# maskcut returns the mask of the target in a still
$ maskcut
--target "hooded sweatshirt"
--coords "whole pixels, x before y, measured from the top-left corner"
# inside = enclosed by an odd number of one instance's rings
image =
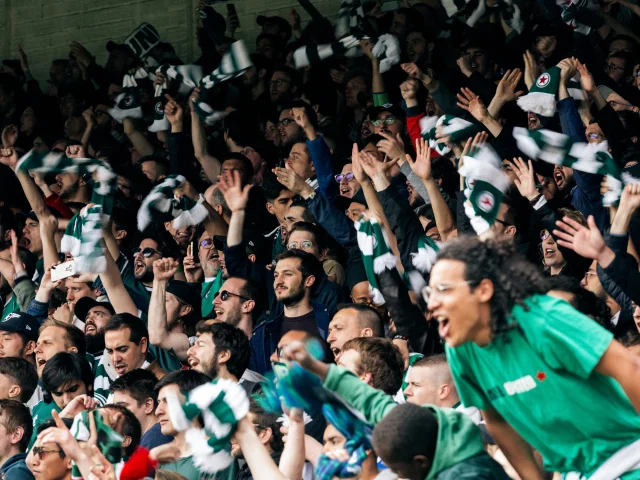
[[[438,435],[432,467],[424,480],[455,480],[466,479],[489,480],[505,480],[509,479],[500,465],[496,462],[484,451],[481,432],[469,417],[453,409],[441,408],[431,405],[425,405],[436,415],[438,426]],[[324,381],[324,387],[340,396],[349,405],[363,414],[367,422],[374,426],[397,405],[390,396],[367,385],[346,369],[331,365]]]

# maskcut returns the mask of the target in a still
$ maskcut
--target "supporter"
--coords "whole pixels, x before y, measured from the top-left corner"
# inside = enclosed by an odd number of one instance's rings
[[[327,340],[336,359],[341,355],[344,344],[353,339],[363,337],[381,337],[383,332],[382,321],[377,311],[369,306],[358,303],[340,305],[336,313],[329,324],[329,332]]]
[[[51,443],[44,445],[39,442],[35,442],[31,447],[26,459],[26,463],[33,477],[38,480],[70,480],[72,477],[72,460],[67,457],[61,445],[55,443]],[[57,425],[52,418],[34,428],[33,437],[51,427]],[[70,427],[73,422],[69,419],[62,419],[66,426]]]
[[[29,402],[38,386],[38,374],[33,365],[24,359],[16,357],[0,357],[0,398],[5,399],[14,399],[26,404]]]
[[[31,416],[27,407],[16,400],[2,399],[0,402],[0,434],[2,449],[0,453],[0,473],[5,480],[32,479],[34,477],[29,470],[25,461],[27,456],[26,452],[29,440],[33,429]]]

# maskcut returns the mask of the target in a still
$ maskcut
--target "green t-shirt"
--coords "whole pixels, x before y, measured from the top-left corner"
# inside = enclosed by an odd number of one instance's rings
[[[202,318],[210,318],[213,311],[213,302],[215,294],[219,291],[223,282],[222,277],[222,269],[220,269],[214,280],[208,282],[204,282],[201,287],[201,306]]]
[[[485,348],[470,342],[454,348],[446,347],[447,356],[461,401],[467,407],[475,406],[480,409],[494,408],[520,435],[544,456],[546,470],[565,473],[574,471],[589,475],[617,451],[640,438],[640,417],[617,382],[611,378],[595,372],[595,368],[612,341],[612,334],[591,319],[572,308],[567,302],[547,296],[535,296],[526,300],[528,311],[516,305],[509,321],[517,321],[519,326],[495,339]],[[623,480],[640,479],[640,471],[622,476]]]
[[[14,294],[8,302],[4,305],[3,309],[2,314],[0,317],[0,319],[4,319],[9,314],[18,312],[20,310],[17,301],[17,296]]]
[[[177,462],[166,464],[161,466],[160,469],[178,473],[183,476],[188,480],[200,480],[201,476],[200,471],[196,468],[194,464],[191,456],[179,459]]]
[[[33,431],[28,448],[29,451],[34,444],[37,437],[37,428],[48,420],[53,418],[51,413],[53,409],[54,410],[59,413],[61,411],[54,402],[48,403],[41,401],[35,405],[32,410]]]

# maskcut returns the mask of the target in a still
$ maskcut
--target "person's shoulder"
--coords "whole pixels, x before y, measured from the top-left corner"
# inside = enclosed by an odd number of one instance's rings
[[[459,462],[447,469],[440,472],[433,480],[509,480],[510,477],[508,477],[501,466],[487,453],[483,452]]]

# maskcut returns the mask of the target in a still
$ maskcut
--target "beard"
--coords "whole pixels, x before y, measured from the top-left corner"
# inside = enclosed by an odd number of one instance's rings
[[[60,198],[64,200],[68,200],[74,195],[77,193],[80,187],[78,182],[68,186],[65,190],[62,190],[59,194]]]
[[[153,281],[154,276],[153,271],[153,267],[151,264],[150,266],[146,266],[144,271],[142,273],[138,274],[134,274],[135,279],[142,282],[149,282]]]
[[[301,282],[295,289],[291,289],[286,296],[278,297],[276,293],[276,299],[282,302],[286,306],[292,306],[297,304],[303,299],[305,295],[305,291],[304,287]]]
[[[87,352],[93,355],[101,355],[105,348],[105,344],[104,331],[99,331],[98,333],[91,335],[85,335],[86,348]]]
[[[219,370],[219,366],[217,358],[217,355],[213,355],[213,357],[210,365],[205,365],[205,368],[203,368],[205,374],[211,378],[213,379],[217,378]]]

